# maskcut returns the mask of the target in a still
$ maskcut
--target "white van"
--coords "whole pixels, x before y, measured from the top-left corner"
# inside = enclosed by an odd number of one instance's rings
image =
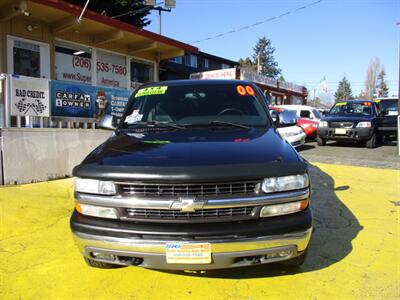
[[[278,105],[280,106],[275,106],[277,107],[292,111],[295,111],[298,117],[305,118],[317,121],[319,121],[322,117],[321,113],[315,108],[310,106],[302,105]]]

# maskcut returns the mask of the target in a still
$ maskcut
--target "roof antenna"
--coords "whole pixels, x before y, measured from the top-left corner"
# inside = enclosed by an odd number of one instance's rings
[[[78,24],[81,22],[83,15],[90,1],[91,0],[87,0],[87,1],[77,21]]]

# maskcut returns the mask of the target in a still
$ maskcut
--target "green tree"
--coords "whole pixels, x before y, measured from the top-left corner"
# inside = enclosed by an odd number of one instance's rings
[[[347,80],[345,76],[344,76],[342,80],[339,83],[339,85],[337,91],[336,91],[334,96],[336,101],[347,100],[349,100],[353,99],[352,91],[350,85],[349,81]]]
[[[385,80],[385,76],[386,74],[384,68],[382,68],[378,75],[377,80],[377,91],[378,97],[387,97],[388,95],[389,90],[387,84]]]
[[[145,17],[151,12],[147,9],[143,9],[146,7],[143,3],[145,1],[141,0],[90,0],[88,7],[88,9],[92,10],[98,13],[109,16],[121,21],[141,28],[149,25],[151,21]],[[82,7],[86,4],[87,0],[65,0],[68,2]]]
[[[265,37],[259,38],[257,43],[253,49],[254,53],[252,57],[253,59],[253,64],[257,66],[259,61],[261,68],[260,73],[265,76],[273,78],[277,78],[283,72],[279,67],[278,69],[278,64],[275,60],[274,55],[275,49],[272,45],[271,40]]]

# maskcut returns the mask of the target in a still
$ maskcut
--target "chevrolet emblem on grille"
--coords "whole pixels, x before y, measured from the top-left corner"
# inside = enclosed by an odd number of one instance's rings
[[[195,197],[180,197],[178,201],[174,201],[169,208],[174,209],[179,209],[183,212],[193,212],[197,209],[202,209],[206,202],[206,201],[196,199]]]

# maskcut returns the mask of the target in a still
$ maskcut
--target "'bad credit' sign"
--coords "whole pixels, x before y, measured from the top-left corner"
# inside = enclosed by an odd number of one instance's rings
[[[16,116],[30,116],[49,117],[50,112],[49,105],[49,80],[45,79],[20,76],[14,76],[11,77],[11,115]]]

